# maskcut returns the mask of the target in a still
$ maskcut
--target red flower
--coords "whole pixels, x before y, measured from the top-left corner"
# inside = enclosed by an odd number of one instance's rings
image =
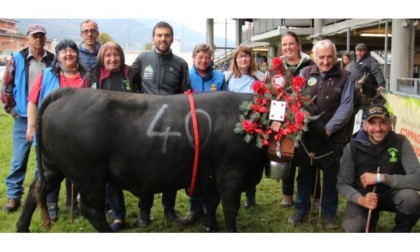
[[[262,144],[265,145],[269,145],[269,142],[266,138],[262,137],[261,136]]]
[[[295,100],[291,100],[293,101],[289,104],[292,104],[289,106],[289,110],[290,109],[292,113],[298,113],[296,112],[300,111],[300,107],[301,107],[299,103]]]
[[[268,111],[267,107],[263,106],[256,105],[252,104],[250,104],[250,107],[255,111],[259,113],[267,113]]]
[[[263,81],[255,81],[252,86],[252,89],[256,94],[252,103],[246,102],[243,103],[246,108],[241,117],[246,119],[241,124],[241,130],[234,130],[238,133],[243,133],[247,134],[246,142],[255,137],[257,140],[257,146],[268,145],[268,138],[274,137],[274,141],[279,141],[285,136],[290,136],[298,145],[297,137],[304,131],[306,123],[305,121],[306,113],[302,108],[307,103],[314,106],[309,96],[305,91],[305,81],[303,77],[293,77],[284,66],[281,58],[277,57],[272,60],[270,71]],[[270,127],[269,112],[272,101],[282,101],[286,102],[286,111],[280,127],[275,131]],[[269,82],[275,77],[273,76],[284,75],[286,84],[284,88],[277,88]]]
[[[254,132],[256,127],[255,123],[251,122],[253,121],[247,120],[245,120],[242,122],[242,126],[245,132],[249,133],[253,133]]]
[[[300,92],[300,91],[305,85],[305,81],[303,77],[299,76],[294,78],[293,78],[292,82],[293,90],[296,92]]]
[[[262,95],[268,91],[266,90],[268,90],[266,85],[257,80],[257,81],[254,82],[252,86],[252,90],[256,93],[260,95]]]
[[[295,116],[295,122],[298,124],[302,124],[305,118],[306,113],[302,111],[300,111],[296,113]]]
[[[284,68],[283,64],[283,60],[279,57],[275,57],[274,59],[273,57],[272,64],[272,70],[279,70]]]

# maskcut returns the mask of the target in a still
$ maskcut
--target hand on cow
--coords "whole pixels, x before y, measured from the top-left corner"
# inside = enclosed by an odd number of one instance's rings
[[[360,176],[360,180],[364,188],[367,188],[367,186],[372,185],[376,185],[377,183],[377,174],[375,173],[371,173],[365,172]]]
[[[358,199],[358,205],[362,206],[368,209],[372,209],[372,210],[376,208],[377,207],[378,199],[377,194],[372,192],[371,193],[367,193],[364,197],[362,196],[361,195]]]
[[[28,142],[32,142],[35,134],[35,126],[28,126],[28,128],[26,134],[26,139]]]

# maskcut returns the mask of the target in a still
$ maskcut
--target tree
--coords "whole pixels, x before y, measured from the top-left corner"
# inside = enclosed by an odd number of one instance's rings
[[[107,33],[100,33],[97,40],[102,44],[103,44],[109,41],[114,41],[114,39]]]
[[[148,51],[152,50],[153,46],[154,45],[150,42],[144,44],[144,48],[147,52]]]

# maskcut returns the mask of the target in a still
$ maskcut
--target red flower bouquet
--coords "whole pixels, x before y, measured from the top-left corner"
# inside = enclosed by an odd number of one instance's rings
[[[314,106],[305,87],[305,80],[301,77],[294,77],[284,66],[282,59],[277,57],[272,60],[271,66],[263,82],[257,81],[253,84],[252,88],[256,95],[252,102],[245,102],[240,106],[241,114],[234,130],[238,134],[244,134],[244,141],[249,142],[255,138],[257,147],[261,147],[269,144],[268,138],[273,137],[275,141],[280,141],[283,137],[288,136],[294,140],[296,147],[304,131],[307,131],[307,113],[303,107]],[[278,127],[271,127],[269,116],[271,103],[273,101],[283,101],[286,105],[284,120],[276,122]]]

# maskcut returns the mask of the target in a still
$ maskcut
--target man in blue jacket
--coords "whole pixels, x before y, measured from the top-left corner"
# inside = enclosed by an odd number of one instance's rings
[[[3,209],[7,212],[15,212],[21,204],[21,198],[24,191],[23,184],[27,169],[27,165],[31,147],[31,142],[26,141],[28,95],[37,76],[41,73],[42,69],[50,65],[55,55],[44,49],[46,41],[46,31],[44,27],[38,24],[32,24],[27,27],[27,37],[28,47],[18,52],[13,53],[6,67],[1,93],[1,97],[5,111],[11,115],[14,119],[13,134],[13,151],[10,171],[6,179],[6,191],[8,200]]]
[[[211,92],[223,90],[227,90],[227,86],[225,83],[224,75],[219,71],[213,68],[212,56],[214,52],[213,48],[206,44],[197,44],[194,48],[192,57],[194,65],[190,68],[189,73],[193,93],[194,92]],[[190,205],[190,213],[183,219],[182,224],[187,225],[194,225],[198,220],[204,216],[203,190],[198,185],[194,193],[189,199]]]

